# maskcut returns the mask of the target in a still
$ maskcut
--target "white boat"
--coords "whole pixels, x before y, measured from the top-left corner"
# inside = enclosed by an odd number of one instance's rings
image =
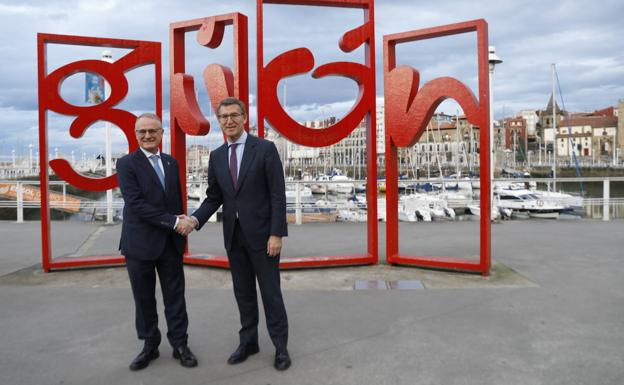
[[[559,212],[554,211],[550,212],[543,212],[535,211],[533,212],[529,212],[529,216],[533,218],[550,219],[558,219],[559,217]]]
[[[442,193],[438,194],[438,197],[446,201],[448,207],[453,208],[464,208],[473,202],[472,194],[471,193],[451,191],[447,191]]]
[[[455,219],[456,215],[456,213],[454,209],[450,207],[446,207],[445,209],[444,207],[444,211],[447,217],[451,219]]]
[[[348,198],[345,204],[346,208],[357,208],[365,210],[367,209],[367,205],[366,196],[361,194],[357,194],[352,196]]]
[[[579,196],[575,196],[567,193],[550,191],[532,190],[532,193],[540,199],[546,202],[557,205],[563,206],[564,210],[571,210],[578,209],[582,208],[583,204],[583,198]]]
[[[188,199],[197,200],[201,200],[205,189],[202,185],[192,184],[187,187],[187,195]]]
[[[399,221],[410,222],[415,222],[419,220],[430,222],[432,219],[432,212],[426,199],[424,199],[423,194],[416,193],[405,196],[400,196],[398,204],[398,215]]]
[[[343,222],[367,222],[367,212],[365,211],[354,209],[341,209],[337,211],[337,216],[335,220]]]
[[[513,210],[511,209],[499,206],[498,205],[498,209],[501,219],[511,219],[513,214]]]
[[[297,186],[294,184],[287,183],[286,186],[286,198],[289,199],[295,200],[297,196]],[[311,198],[312,196],[312,192],[311,188],[304,185],[300,185],[299,188],[299,194],[300,198]]]
[[[321,175],[314,179],[314,180],[310,185],[311,192],[314,194],[323,194],[327,193],[328,182],[331,178],[327,175]]]
[[[555,219],[559,217],[559,213],[565,210],[563,206],[541,199],[530,190],[520,189],[504,189],[495,192],[495,197],[498,206],[513,210],[513,214],[527,215],[531,217]]]
[[[333,175],[330,180],[334,183],[327,184],[327,192],[333,194],[352,194],[354,185],[350,182],[352,179],[344,175]]]
[[[493,185],[493,191],[508,190],[534,190],[536,187],[536,181],[527,181],[519,180],[517,181],[495,182]]]
[[[416,222],[420,219],[422,221],[426,221],[430,222],[432,219],[430,213],[427,211],[420,211],[418,215],[417,216],[416,212],[411,212],[403,210],[399,210],[398,215],[398,220],[402,222]]]
[[[480,217],[480,205],[478,204],[471,204],[467,206],[467,207],[471,214]],[[500,213],[498,207],[494,204],[491,209],[491,220],[498,220],[500,217]]]
[[[445,188],[448,190],[452,190],[469,194],[472,194],[473,190],[472,182],[469,177],[461,177],[461,174],[458,178],[457,174],[452,174],[445,178]]]
[[[443,199],[436,195],[423,194],[419,193],[415,193],[404,196],[401,196],[399,200],[399,214],[401,218],[401,212],[405,212],[403,216],[409,222],[413,213],[418,220],[429,221],[433,219],[455,218],[455,211],[448,207],[446,200]]]

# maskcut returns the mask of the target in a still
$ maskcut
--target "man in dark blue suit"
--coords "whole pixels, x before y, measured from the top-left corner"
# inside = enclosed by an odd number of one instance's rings
[[[158,347],[161,341],[155,297],[156,271],[159,275],[168,330],[167,337],[173,349],[173,357],[179,360],[182,366],[189,367],[197,366],[197,360],[188,347],[188,320],[184,295],[185,283],[182,258],[187,239],[174,231],[182,227],[184,220],[177,217],[183,210],[178,164],[175,159],[159,150],[163,134],[161,120],[156,114],[146,113],[138,117],[135,126],[135,132],[140,148],[118,160],[116,166],[120,187],[124,201],[122,233],[119,248],[125,257],[136,309],[135,321],[138,338],[145,341],[143,349],[130,365],[132,371],[146,368],[150,361],[159,357]]]
[[[292,363],[287,349],[288,323],[280,285],[279,263],[283,237],[287,235],[285,186],[283,170],[276,147],[272,142],[247,134],[244,129],[247,118],[244,104],[236,98],[226,98],[220,104],[217,110],[218,121],[227,138],[226,142],[210,154],[207,197],[191,217],[197,229],[201,228],[222,204],[224,240],[232,275],[234,291],[240,314],[241,328],[239,332],[240,344],[228,360],[229,365],[245,361],[248,356],[259,352],[257,327],[259,322],[256,280],[260,289],[268,330],[276,351],[274,365],[277,370],[286,370]]]

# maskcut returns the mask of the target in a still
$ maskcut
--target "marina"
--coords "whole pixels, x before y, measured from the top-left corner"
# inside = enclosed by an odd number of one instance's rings
[[[500,178],[495,180],[492,217],[498,220],[535,218],[555,219],[561,216],[598,219],[624,218],[624,177],[589,178]],[[287,180],[287,209],[289,222],[297,224],[312,222],[366,222],[366,191],[354,192],[365,185],[365,181],[349,179],[345,176],[336,180],[325,180],[301,181]],[[406,222],[445,220],[475,220],[479,213],[479,180],[474,178],[455,179],[435,179],[401,180],[402,187],[400,194],[399,219]],[[55,214],[57,218],[101,221],[106,220],[109,205],[104,194],[91,193],[87,196],[83,196],[65,182],[52,182],[51,208],[66,214]],[[19,221],[36,219],[39,200],[37,194],[39,182],[32,180],[0,180],[0,214],[3,219],[13,219]],[[204,196],[207,181],[187,183],[189,213],[198,207]],[[109,206],[115,221],[121,220],[122,199],[117,189]],[[378,220],[385,221],[385,198],[382,182],[378,186]],[[578,189],[581,184],[584,190],[583,197]],[[559,191],[551,190],[556,183]]]

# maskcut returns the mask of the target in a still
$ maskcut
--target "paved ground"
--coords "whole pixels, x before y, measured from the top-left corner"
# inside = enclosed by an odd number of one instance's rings
[[[493,225],[494,274],[490,277],[402,267],[377,266],[289,271],[283,273],[284,292],[291,326],[290,350],[294,362],[291,369],[281,374],[272,369],[273,352],[263,323],[260,334],[261,353],[234,367],[224,363],[236,343],[237,313],[227,271],[200,267],[187,267],[190,345],[200,360],[199,368],[185,369],[172,359],[170,347],[161,344],[161,357],[143,371],[133,374],[126,367],[139,348],[133,328],[133,305],[124,268],[103,268],[41,274],[39,263],[39,223],[1,222],[0,275],[0,384],[424,384],[612,384],[624,384],[624,310],[623,247],[624,221],[603,222],[590,220],[528,221],[505,222]],[[401,250],[415,254],[466,257],[478,255],[477,222],[409,223],[401,227]],[[311,224],[290,227],[284,256],[362,253],[365,236],[364,226],[355,224]],[[53,221],[53,248],[55,256],[113,253],[116,249],[120,227]],[[357,280],[420,280],[424,290],[352,290]],[[192,250],[223,254],[219,223],[191,237]],[[380,228],[380,255],[384,258],[383,224]]]

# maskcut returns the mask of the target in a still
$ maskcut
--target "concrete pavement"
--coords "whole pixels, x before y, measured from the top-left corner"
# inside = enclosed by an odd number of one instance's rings
[[[0,384],[414,384],[624,384],[624,311],[623,248],[624,220],[605,222],[589,220],[545,221],[526,220],[493,224],[494,274],[491,278],[407,267],[376,266],[292,271],[283,272],[284,293],[291,327],[289,346],[294,365],[283,374],[272,368],[273,351],[263,321],[260,327],[260,352],[241,365],[229,366],[224,362],[237,343],[238,317],[227,270],[187,266],[187,297],[190,320],[190,345],[200,361],[198,368],[184,369],[171,356],[171,347],[161,344],[161,357],[144,370],[133,374],[126,367],[140,348],[134,332],[132,300],[124,268],[103,268],[41,274],[39,265],[39,223],[0,222],[3,237],[0,252]],[[469,256],[478,253],[476,222],[411,223],[401,225],[401,250],[428,255]],[[290,227],[284,255],[362,253],[365,236],[363,224],[308,224]],[[53,222],[53,248],[56,256],[115,251],[119,226],[106,227],[74,222]],[[421,280],[424,290],[352,290],[356,280]],[[204,252],[223,253],[219,224],[213,224],[191,238],[191,245]],[[380,255],[384,258],[383,225],[380,226]]]

